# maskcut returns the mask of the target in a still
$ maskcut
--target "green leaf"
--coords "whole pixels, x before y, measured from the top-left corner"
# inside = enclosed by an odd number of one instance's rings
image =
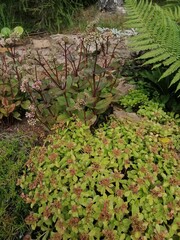
[[[71,76],[69,75],[66,80],[66,89],[69,89],[71,87],[73,80]]]
[[[175,62],[164,72],[159,80],[160,80],[170,75],[176,71],[180,68],[180,60]]]
[[[102,98],[107,98],[112,97],[112,93],[101,93],[100,96]]]
[[[57,117],[57,122],[60,122],[65,120],[66,122],[69,118],[69,115],[65,113],[62,114]]]
[[[172,80],[170,84],[170,86],[178,82],[179,80],[180,82],[180,68]]]
[[[48,93],[53,97],[62,95],[62,94],[65,92],[60,89],[61,88],[56,87],[54,87],[50,89]]]
[[[66,101],[64,96],[59,96],[57,99],[59,106],[66,106]]]
[[[99,110],[103,109],[107,109],[111,103],[113,98],[111,97],[101,100],[96,104],[95,109]]]
[[[26,110],[28,109],[31,103],[29,100],[25,100],[27,101],[24,101],[21,103],[21,107]]]
[[[18,120],[21,120],[20,115],[20,113],[16,111],[17,112],[13,112],[13,117]]]
[[[18,26],[13,29],[13,33],[18,34],[16,35],[21,36],[23,34],[24,30],[21,26]]]
[[[120,235],[119,240],[123,240],[127,237],[126,236],[124,233]]]
[[[9,28],[5,27],[1,29],[1,35],[4,37],[9,37],[9,36],[11,32],[11,30]]]

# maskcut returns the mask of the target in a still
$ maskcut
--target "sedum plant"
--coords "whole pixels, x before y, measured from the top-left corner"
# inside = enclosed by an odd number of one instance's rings
[[[6,27],[2,28],[0,34],[0,46],[4,51],[0,56],[0,121],[4,121],[9,120],[16,119],[20,120],[24,112],[28,107],[30,103],[27,97],[27,94],[21,92],[20,88],[22,79],[22,74],[20,70],[23,60],[23,52],[20,56],[16,51],[15,45],[23,33],[23,27],[18,26],[11,30]]]
[[[96,32],[87,33],[86,35],[77,40],[78,44],[68,37],[64,37],[62,40],[58,40],[55,46],[53,46],[56,52],[52,55],[44,56],[38,51],[34,53],[31,52],[30,57],[28,57],[26,66],[24,68],[24,75],[21,87],[22,92],[26,92],[30,97],[32,103],[29,109],[29,113],[26,114],[31,124],[35,124],[37,119],[49,128],[59,119],[59,115],[68,118],[74,114],[76,115],[87,124],[92,125],[98,120],[99,116],[107,112],[111,107],[112,103],[117,101],[119,97],[116,87],[118,84],[118,76],[117,72],[112,66],[112,64],[116,54],[116,50],[121,40],[119,37],[115,36],[109,31],[103,34]],[[59,55],[64,57],[59,60]],[[109,43],[111,39],[113,42]]]
[[[175,20],[180,16],[180,7],[176,6],[174,11],[172,10],[167,10],[166,8],[162,8],[156,4],[152,4],[152,1],[142,0],[139,1],[135,0],[126,0],[126,7],[128,14],[129,18],[128,25],[132,27],[136,28],[139,34],[132,37],[130,45],[137,51],[145,51],[145,53],[140,56],[139,59],[144,59],[146,64],[152,64],[153,68],[160,67],[165,67],[166,69],[161,76],[159,80],[162,80],[169,76],[171,76],[170,86],[174,85],[177,93],[180,89],[180,31],[178,23],[177,24]]]
[[[178,152],[180,140],[179,127],[173,123],[162,125],[148,120],[136,123],[112,120],[95,131],[93,136],[87,126],[79,120],[59,123],[54,129],[54,134],[49,135],[42,147],[36,147],[31,153],[22,177],[17,181],[23,190],[22,197],[33,211],[26,218],[26,223],[31,226],[34,236],[38,239],[60,240],[71,239],[91,240],[96,239],[122,240],[139,239],[178,239],[180,223],[179,205],[180,197],[179,186],[180,182],[179,173],[179,156]]]

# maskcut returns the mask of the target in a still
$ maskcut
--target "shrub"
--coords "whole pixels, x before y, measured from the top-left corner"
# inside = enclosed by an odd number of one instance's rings
[[[28,228],[24,221],[24,217],[28,214],[28,206],[24,204],[20,195],[20,189],[16,185],[17,180],[22,172],[22,168],[27,159],[30,149],[32,145],[32,140],[27,136],[23,136],[19,134],[8,134],[10,135],[0,133],[0,138],[0,230],[0,239],[4,240],[5,239],[13,240],[17,239],[21,239],[24,233]]]
[[[70,121],[66,124],[61,121],[55,129],[55,133],[49,136],[42,147],[37,147],[31,152],[30,157],[26,164],[27,168],[18,183],[22,188],[24,192],[22,196],[32,209],[31,214],[26,217],[26,223],[30,225],[38,237],[45,239],[121,239],[171,239],[180,235],[178,231],[180,219],[179,210],[179,157],[177,150],[180,146],[176,140],[180,139],[179,128],[173,122],[163,126],[151,121],[136,123],[112,120],[102,126],[92,135],[88,127],[78,121]]]

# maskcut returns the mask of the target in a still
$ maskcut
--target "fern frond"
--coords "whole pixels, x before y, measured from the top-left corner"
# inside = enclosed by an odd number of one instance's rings
[[[176,89],[176,92],[180,90],[180,83],[179,83]],[[180,98],[180,95],[179,96]]]
[[[137,59],[144,59],[153,58],[165,52],[165,49],[161,48],[156,49],[158,48],[154,49],[144,54]]]
[[[162,79],[168,76],[177,71],[180,67],[180,60],[179,60],[177,61],[176,61],[171,65],[170,66],[162,75],[160,79]]]
[[[150,45],[146,44],[148,45],[138,46],[135,47],[136,51],[141,51],[150,50],[154,49],[155,45],[156,44],[148,44]]]
[[[179,71],[180,67],[180,26],[175,22],[175,18],[179,17],[180,11],[180,7],[176,6],[175,10],[164,9],[156,4],[154,5],[146,0],[126,0],[126,8],[128,15],[128,20],[127,22],[128,26],[133,27],[138,30],[138,35],[131,37],[130,41],[130,45],[133,49],[138,51],[143,50],[148,51],[138,59],[144,59],[146,60],[144,64],[153,64],[154,67],[163,65],[167,67],[167,69],[162,75],[160,79],[162,79],[168,76],[172,75],[172,84],[177,84],[179,87],[180,77]]]
[[[169,16],[175,21],[178,23],[180,23],[180,6],[177,6],[173,8],[167,8],[166,11]]]
[[[173,63],[174,62],[176,62],[177,58],[174,56],[170,57],[168,58],[170,59],[165,60],[163,63],[164,66],[167,66]]]
[[[147,61],[146,60],[146,64],[153,64],[159,62],[163,60],[167,60],[165,59],[169,58],[169,54],[166,52],[162,54]]]
[[[180,78],[180,68],[174,77],[170,84],[170,86],[176,83]]]

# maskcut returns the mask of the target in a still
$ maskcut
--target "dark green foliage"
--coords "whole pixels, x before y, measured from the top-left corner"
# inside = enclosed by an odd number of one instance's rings
[[[24,136],[24,137],[20,134],[10,134],[8,135],[0,133],[0,138],[0,239],[3,240],[16,240],[14,239],[20,240],[27,228],[23,218],[28,214],[28,206],[24,204],[20,195],[21,191],[16,185],[17,181],[19,177],[22,172],[22,169],[29,153],[31,147],[32,141],[28,136]]]
[[[180,14],[179,7],[176,7],[176,16],[171,14],[165,9],[153,4],[143,0],[139,1],[139,3],[135,0],[126,0],[126,6],[129,17],[128,25],[132,27],[136,28],[139,34],[131,38],[131,45],[135,50],[142,51],[147,51],[138,59],[144,59],[146,64],[152,64],[153,68],[160,67],[165,67],[166,69],[161,76],[159,80],[162,80],[169,76],[171,76],[170,86],[174,85],[177,93],[180,89],[180,28],[178,24],[174,21]]]
[[[62,239],[106,239],[110,240],[137,239],[169,239],[179,236],[179,190],[179,156],[177,151],[180,145],[179,127],[171,121],[165,126],[147,120],[136,123],[123,121],[119,122],[113,120],[102,126],[92,135],[88,127],[81,122],[71,120],[66,124],[62,122],[55,128],[56,132],[47,138],[43,147],[34,149],[31,153],[29,160],[26,164],[27,168],[19,182],[24,191],[23,199],[32,207],[32,212],[26,219],[26,223],[30,225],[37,235],[49,240]]]
[[[14,27],[14,25],[21,25],[27,30],[31,32],[34,31],[59,31],[66,26],[70,24],[72,20],[72,16],[74,13],[76,11],[84,5],[87,6],[95,2],[96,1],[71,0],[45,0],[47,1],[41,0],[20,0],[16,1],[12,0],[1,0],[0,7],[0,27],[8,26],[9,27]]]
[[[131,83],[135,85],[135,86],[138,91],[132,91],[132,95],[130,91],[130,96],[125,96],[125,105],[123,106],[128,110],[132,111],[136,111],[140,105],[144,105],[145,101],[141,102],[140,100],[144,98],[144,95],[148,96],[148,101],[152,100],[162,107],[164,111],[169,112],[173,112],[179,114],[180,112],[180,99],[178,98],[178,94],[175,94],[175,86],[168,87],[171,81],[171,77],[169,76],[159,82],[159,79],[163,73],[163,68],[162,67],[154,69],[151,69],[151,65],[143,65],[143,61],[136,58],[126,62],[121,72],[122,76],[125,76]],[[137,102],[136,107],[135,105],[131,106],[133,102]],[[126,100],[129,98],[130,102]],[[123,101],[121,104],[123,105]]]

